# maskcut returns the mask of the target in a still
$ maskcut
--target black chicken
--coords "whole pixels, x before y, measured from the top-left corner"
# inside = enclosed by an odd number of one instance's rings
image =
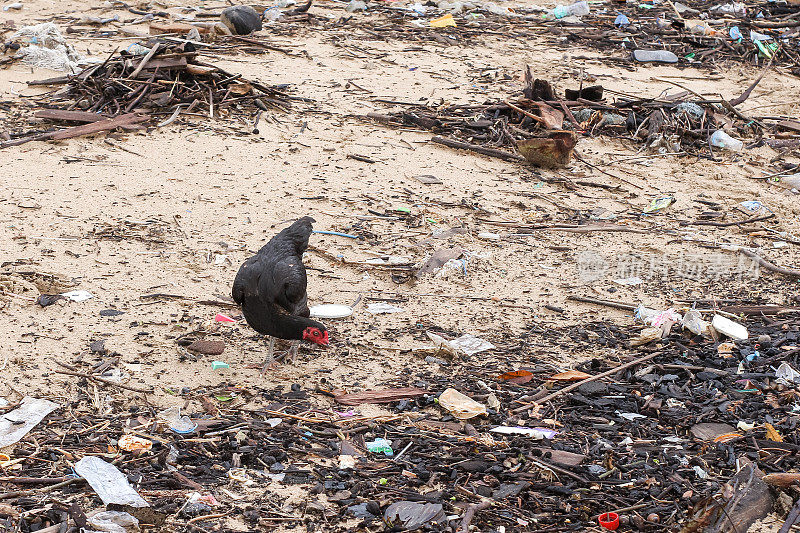
[[[310,314],[307,302],[307,276],[301,257],[307,248],[314,220],[307,216],[298,220],[277,234],[254,256],[246,260],[240,268],[233,283],[232,296],[236,303],[240,305],[247,323],[255,330],[269,337],[269,350],[262,373],[272,364],[275,337],[294,341],[289,352],[291,360],[295,358],[300,340],[306,340],[316,344],[325,345],[329,343],[328,333],[324,325],[309,318]]]

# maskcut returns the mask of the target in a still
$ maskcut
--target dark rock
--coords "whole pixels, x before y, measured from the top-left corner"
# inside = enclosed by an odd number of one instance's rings
[[[239,5],[226,8],[222,12],[220,18],[222,23],[235,35],[247,35],[262,29],[262,24],[261,17],[255,9],[249,6]]]

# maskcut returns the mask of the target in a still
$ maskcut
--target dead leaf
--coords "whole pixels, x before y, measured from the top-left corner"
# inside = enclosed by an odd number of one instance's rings
[[[523,384],[528,382],[532,380],[533,375],[531,372],[523,370],[519,370],[517,371],[510,371],[498,376],[498,379],[506,381],[510,383],[519,384]]]
[[[591,377],[591,375],[581,371],[573,370],[568,371],[564,372],[550,376],[548,379],[556,381],[580,381]]]
[[[776,442],[783,442],[783,438],[773,426],[769,423],[765,423],[766,433],[766,439]]]
[[[542,102],[537,102],[536,104],[539,108],[540,113],[543,120],[543,125],[550,130],[562,130],[564,118],[564,113]]]

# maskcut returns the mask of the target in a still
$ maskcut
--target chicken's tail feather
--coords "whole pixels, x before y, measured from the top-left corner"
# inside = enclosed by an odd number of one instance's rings
[[[311,216],[304,216],[296,221],[282,232],[293,241],[292,242],[298,255],[302,255],[307,250],[310,236],[313,230],[312,225],[315,221]]]

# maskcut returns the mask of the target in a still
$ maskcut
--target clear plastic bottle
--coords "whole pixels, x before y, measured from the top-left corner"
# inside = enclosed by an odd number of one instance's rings
[[[710,140],[712,146],[728,150],[737,152],[743,149],[743,142],[740,140],[732,138],[722,130],[717,130],[712,135]]]

